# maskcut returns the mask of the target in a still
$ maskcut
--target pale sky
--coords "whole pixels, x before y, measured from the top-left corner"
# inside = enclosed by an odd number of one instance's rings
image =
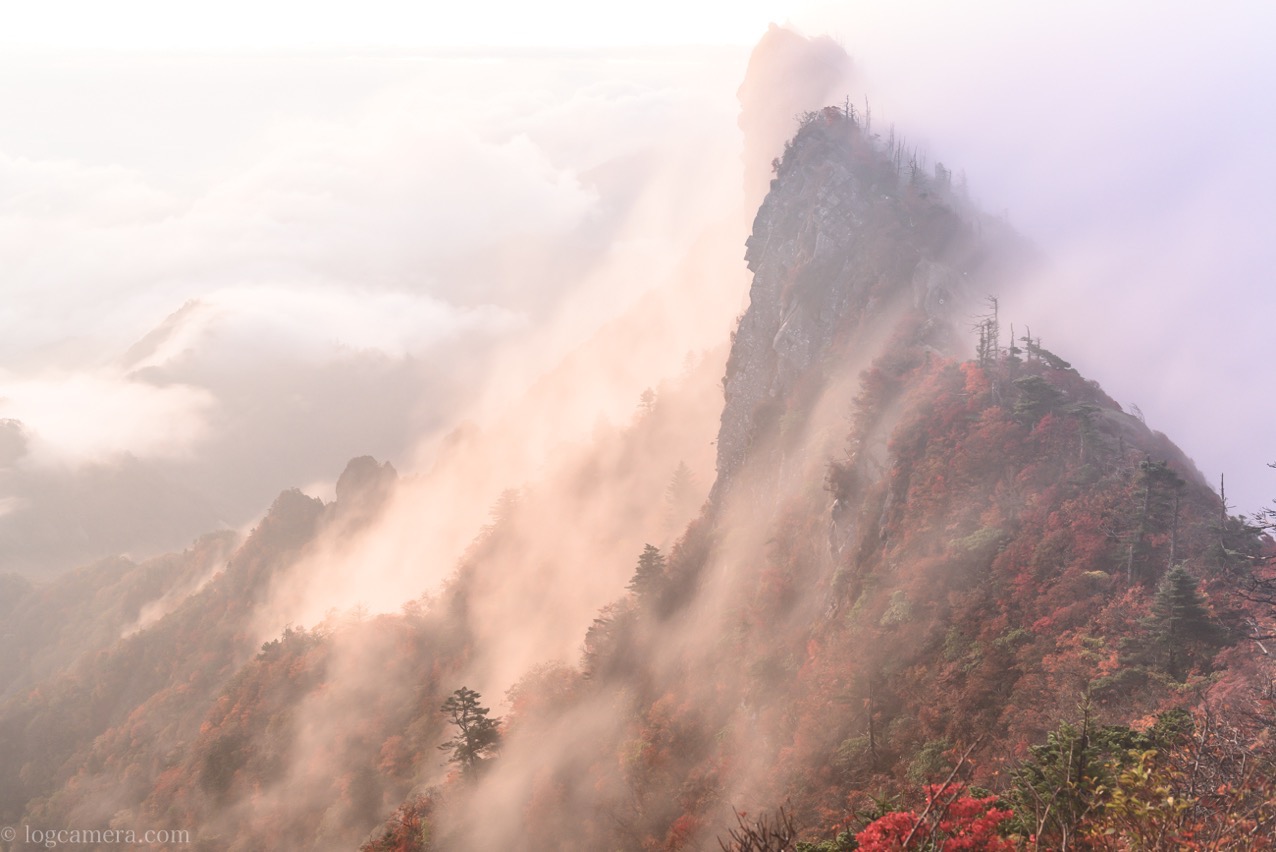
[[[0,45],[78,49],[204,50],[334,47],[455,47],[479,45],[562,47],[711,44],[752,45],[771,20],[785,21],[793,4],[784,0],[737,0],[732,3],[661,0],[619,5],[586,0],[552,0],[530,3],[517,0],[477,3],[447,3],[410,0],[220,0],[216,2],[173,2],[169,0],[47,0],[12,5],[5,13]]]

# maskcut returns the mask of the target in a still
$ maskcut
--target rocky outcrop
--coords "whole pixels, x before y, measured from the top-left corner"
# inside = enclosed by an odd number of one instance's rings
[[[335,486],[335,495],[338,503],[359,502],[371,502],[379,504],[394,486],[398,479],[397,472],[389,462],[379,463],[371,456],[360,456],[350,460]]]
[[[967,296],[974,230],[954,209],[956,202],[945,184],[902,164],[898,154],[870,135],[848,110],[829,108],[805,116],[801,129],[786,149],[746,244],[746,261],[754,276],[748,308],[739,321],[724,379],[725,403],[718,440],[716,497],[742,464],[767,424],[779,417],[799,381],[875,321],[884,320],[892,307],[911,307],[937,317],[952,312]]]
[[[350,460],[335,485],[336,502],[331,507],[344,524],[363,524],[375,517],[393,493],[398,481],[397,470],[388,462],[379,463],[372,456],[361,456]]]

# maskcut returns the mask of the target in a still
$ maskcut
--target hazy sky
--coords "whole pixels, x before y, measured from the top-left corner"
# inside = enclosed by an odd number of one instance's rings
[[[891,122],[929,155],[966,174],[977,202],[1007,216],[1055,262],[1032,297],[1007,304],[1008,321],[1024,325],[1176,440],[1212,480],[1226,470],[1233,501],[1250,510],[1276,494],[1269,426],[1275,412],[1263,363],[1273,307],[1276,117],[1268,87],[1276,72],[1269,45],[1276,13],[1263,3],[936,2],[744,3],[653,2],[621,8],[591,3],[426,4],[399,2],[54,2],[9,11],[0,42],[0,258],[5,264],[0,374],[9,372],[8,398],[57,413],[82,392],[108,393],[123,380],[113,358],[189,298],[208,297],[212,307],[185,330],[225,356],[263,342],[306,354],[372,347],[389,358],[426,357],[437,341],[476,329],[496,336],[531,321],[532,306],[484,278],[468,288],[425,273],[441,252],[475,251],[509,237],[582,241],[619,208],[601,196],[598,170],[643,150],[671,157],[685,145],[691,175],[708,145],[727,150],[744,50],[643,55],[643,72],[631,73],[635,55],[581,54],[564,48],[636,45],[751,45],[773,19],[840,39],[854,58],[879,127]],[[216,404],[205,392],[169,383],[122,407],[139,412],[189,412],[190,426],[153,445],[168,454],[199,445]],[[80,439],[87,452],[126,446],[132,433],[119,426]],[[469,49],[483,44],[540,48],[534,55],[489,50],[443,58],[426,47]],[[31,379],[56,367],[62,394]],[[541,258],[544,283],[570,277]],[[480,178],[488,204],[464,203]],[[643,239],[664,238],[653,223]]]
[[[665,0],[618,6],[580,0],[550,0],[546,2],[424,3],[401,0],[367,0],[358,3],[291,0],[224,0],[217,3],[177,4],[155,0],[120,0],[107,4],[84,0],[51,0],[6,16],[6,31],[0,42],[43,46],[136,49],[194,49],[365,46],[443,46],[505,45],[565,47],[674,44],[753,44],[770,20],[785,19],[792,4],[773,0],[742,0],[730,4]]]
[[[1214,482],[1226,472],[1229,501],[1251,511],[1276,496],[1276,473],[1264,466],[1276,456],[1270,425],[1276,412],[1267,360],[1276,296],[1272,280],[1276,264],[1276,159],[1276,100],[1269,94],[1276,67],[1269,36],[1276,31],[1276,6],[1260,3],[1081,3],[849,3],[821,20],[857,60],[877,115],[887,116],[935,158],[966,172],[976,200],[991,212],[1000,212],[1042,248],[1054,266],[1025,299],[1011,301],[1003,318],[1031,328],[1125,406],[1139,405],[1151,427],[1168,433]]]
[[[516,392],[656,284],[738,196],[740,182],[734,94],[748,54],[746,48],[687,51],[441,54],[437,51],[262,53],[10,51],[0,56],[0,417],[22,420],[28,440],[22,478],[0,477],[0,525],[37,526],[22,516],[42,476],[113,466],[130,456],[210,500],[232,526],[249,522],[282,489],[299,486],[325,495],[349,458],[369,453],[409,469],[416,444],[469,418],[500,353],[523,343],[507,388]],[[711,320],[716,342],[728,332],[735,306]],[[641,386],[622,410],[629,417]]]

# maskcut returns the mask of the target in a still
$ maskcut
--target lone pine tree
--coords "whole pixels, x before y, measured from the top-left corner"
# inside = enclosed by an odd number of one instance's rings
[[[456,735],[437,747],[441,750],[450,751],[449,762],[458,764],[465,775],[472,775],[480,764],[496,749],[500,742],[499,720],[488,716],[490,709],[479,705],[480,695],[477,691],[461,686],[441,705],[441,710],[456,728]]]
[[[665,559],[658,548],[650,544],[646,544],[642,553],[639,558],[636,570],[627,587],[632,592],[640,599],[646,598],[658,589],[665,576]]]
[[[1162,650],[1166,673],[1177,680],[1184,680],[1193,660],[1202,656],[1202,652],[1218,644],[1221,637],[1218,627],[1211,618],[1197,581],[1180,563],[1168,571],[1159,585],[1153,604],[1153,617],[1155,637]]]

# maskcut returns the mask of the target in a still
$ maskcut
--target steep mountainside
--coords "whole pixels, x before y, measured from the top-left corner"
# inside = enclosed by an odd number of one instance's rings
[[[731,479],[757,435],[777,413],[777,406],[796,396],[809,405],[811,394],[855,371],[847,367],[879,347],[881,334],[902,311],[916,311],[928,318],[947,318],[967,308],[979,287],[993,287],[1004,266],[1023,253],[1012,232],[972,209],[953,191],[950,174],[939,164],[932,177],[923,172],[898,140],[883,141],[854,118],[850,109],[829,108],[806,115],[801,131],[773,166],[777,176],[757,215],[744,257],[754,274],[749,308],[740,319],[724,380],[725,402],[718,444],[719,489]],[[935,344],[953,348],[949,327],[934,325]],[[803,380],[808,386],[804,397],[797,387]]]
[[[754,282],[727,359],[715,482],[708,497],[692,471],[708,448],[688,419],[714,391],[713,358],[642,399],[631,424],[597,432],[530,482],[514,482],[447,582],[395,614],[337,613],[259,644],[263,616],[284,580],[304,586],[320,555],[365,534],[401,559],[387,517],[425,528],[391,469],[364,458],[351,463],[330,506],[291,491],[206,582],[199,572],[231,542],[213,537],[173,563],[148,600],[192,582],[194,590],[162,615],[118,604],[150,566],[100,565],[83,576],[119,609],[84,638],[51,630],[12,673],[0,714],[0,817],[9,824],[189,828],[195,849],[589,850],[1007,848],[1269,848],[1274,824],[1272,666],[1261,637],[1271,633],[1272,607],[1248,592],[1267,569],[1271,541],[1226,509],[1185,455],[1035,339],[1010,339],[987,295],[1011,286],[1028,249],[1001,223],[973,211],[942,165],[924,171],[893,133],[882,139],[846,106],[808,113],[784,152],[746,247]],[[92,612],[71,586],[34,591],[17,583],[6,626],[37,611]]]
[[[38,815],[50,805],[37,803],[76,775],[97,777],[89,789],[112,791],[102,807],[109,817],[127,800],[130,781],[118,772],[119,762],[158,763],[198,729],[198,716],[225,680],[251,655],[251,637],[245,635],[254,603],[269,580],[274,565],[311,536],[322,507],[298,492],[286,492],[276,502],[268,516],[236,552],[219,577],[183,600],[154,624],[131,633],[122,630],[108,642],[88,641],[77,659],[10,696],[0,711],[0,746],[5,750],[0,766],[0,806],[5,820],[14,822],[25,813]],[[55,588],[68,604],[56,609],[47,601],[41,606],[48,615],[72,626],[77,614],[98,631],[111,625],[91,610],[92,599],[75,603],[76,583],[62,579]],[[204,570],[220,544],[210,539],[180,560]],[[57,638],[31,656],[36,664],[41,650],[59,653]],[[16,686],[40,671],[18,672]],[[19,623],[25,608],[20,602],[14,620]],[[80,814],[102,817],[101,810]],[[75,799],[89,798],[82,789]],[[125,740],[113,743],[111,733]]]
[[[979,321],[977,347],[947,317],[968,322],[974,293],[1005,279],[1026,252],[1005,230],[967,210],[940,167],[933,178],[904,163],[900,148],[869,136],[846,109],[810,114],[783,158],[748,245],[755,281],[728,360],[716,483],[707,509],[667,554],[643,552],[626,597],[603,609],[586,636],[581,662],[534,671],[512,691],[501,755],[410,800],[369,849],[701,849],[732,839],[733,808],[777,816],[739,822],[731,849],[793,849],[786,825],[843,850],[859,828],[863,848],[900,848],[911,812],[900,811],[866,827],[883,796],[922,799],[922,784],[956,778],[991,789],[1001,799],[960,799],[964,786],[932,793],[932,825],[911,811],[920,832],[986,849],[1016,842],[1071,849],[1082,836],[1108,848],[1136,848],[1141,831],[1183,844],[1262,846],[1272,819],[1270,776],[1271,716],[1264,710],[1271,670],[1260,645],[1244,638],[1264,613],[1237,595],[1265,547],[1248,525],[1231,517],[1185,456],[1035,340],[1006,341],[994,309]],[[1181,805],[1151,817],[1129,804],[1147,800],[1160,783]],[[965,813],[970,825],[941,823],[948,810]]]
[[[0,696],[9,696],[69,667],[81,656],[106,649],[123,638],[152,624],[199,589],[224,563],[237,542],[235,533],[225,532],[206,535],[183,553],[164,556],[138,564],[123,558],[107,560],[76,570],[59,582],[33,588],[30,584],[15,586],[4,621],[5,631],[0,641]]]
[[[756,279],[729,358],[715,497],[667,557],[641,558],[627,597],[604,609],[587,635],[581,665],[537,671],[514,690],[503,751],[475,781],[461,776],[406,805],[378,848],[712,848],[733,826],[732,807],[755,813],[787,803],[787,816],[814,838],[865,824],[856,814],[884,795],[920,796],[922,783],[957,776],[991,788],[1017,816],[984,823],[1067,848],[1079,834],[1134,836],[1105,793],[1139,767],[1180,792],[1181,809],[1147,831],[1257,845],[1273,816],[1263,775],[1236,770],[1237,747],[1257,763],[1270,759],[1270,716],[1263,716],[1267,659],[1245,636],[1246,606],[1236,593],[1263,546],[1249,527],[1231,517],[1183,454],[1034,340],[1006,341],[994,313],[980,321],[976,361],[958,356],[962,336],[944,316],[970,314],[970,290],[1001,279],[1024,252],[1010,235],[963,209],[945,181],[903,166],[897,150],[869,138],[846,111],[828,110],[809,116],[783,160],[748,247]],[[1064,746],[1095,767],[1049,787],[1051,754]],[[1185,792],[1203,781],[1205,765],[1219,783],[1213,797]],[[1140,763],[1126,749],[1162,749],[1165,763]],[[741,823],[736,840],[764,830]],[[1151,793],[1124,788],[1125,801]]]
[[[711,448],[686,416],[712,394],[722,357],[689,364],[682,379],[644,395],[630,425],[596,429],[591,445],[565,455],[543,481],[508,490],[441,596],[406,602],[401,615],[369,617],[354,604],[314,625],[290,626],[261,643],[280,589],[306,583],[303,572],[315,556],[375,529],[390,502],[419,484],[395,482],[394,470],[366,458],[353,460],[337,483],[336,502],[327,505],[294,491],[285,492],[242,545],[225,536],[210,536],[185,553],[137,565],[120,561],[93,565],[44,586],[15,583],[13,608],[0,615],[0,634],[19,651],[0,712],[0,805],[9,824],[189,828],[197,849],[354,848],[423,780],[440,780],[444,721],[435,710],[463,678],[517,678],[527,647],[563,631],[580,606],[574,599],[602,581],[602,601],[624,587],[627,564],[595,564],[595,576],[565,590],[553,579],[605,548],[639,549],[644,538],[666,545],[703,501]],[[570,541],[545,535],[546,506],[555,524],[571,518],[576,530]],[[567,643],[574,649],[590,619],[587,614]],[[450,450],[460,453],[473,435],[457,435]]]
[[[44,579],[108,553],[157,553],[180,547],[201,533],[225,527],[217,507],[151,462],[128,457],[111,462],[87,464],[77,470],[27,464],[27,437],[20,421],[0,420],[0,531],[0,557],[5,571]]]

